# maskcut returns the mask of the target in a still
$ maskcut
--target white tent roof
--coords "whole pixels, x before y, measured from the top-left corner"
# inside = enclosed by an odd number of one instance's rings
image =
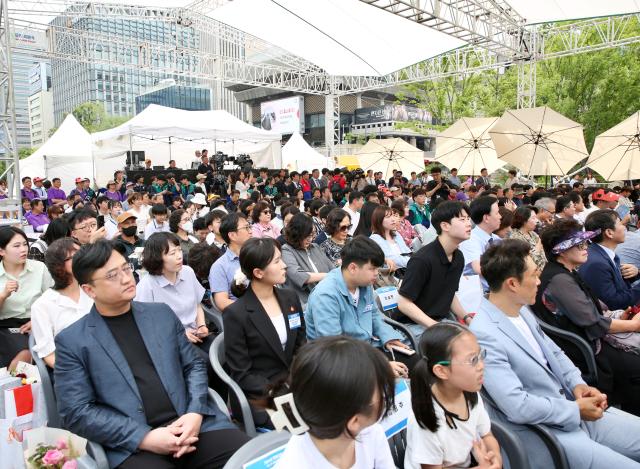
[[[186,140],[195,139],[201,139],[227,141],[235,140],[255,143],[260,142],[272,142],[281,140],[281,134],[257,128],[240,120],[224,110],[196,111],[183,110],[151,104],[140,113],[122,125],[105,131],[91,134],[94,142],[132,135],[145,135],[158,138],[167,137],[175,137]]]
[[[327,158],[323,155],[312,148],[299,133],[294,132],[289,140],[282,148],[282,167],[294,171],[299,171],[325,168],[333,169],[335,166],[331,158]]]
[[[49,179],[59,176],[65,189],[74,187],[74,181],[76,177],[91,177],[93,173],[91,136],[78,122],[73,115],[69,114],[54,134],[34,153],[20,162],[20,177],[28,176],[33,177],[45,177]]]
[[[222,22],[266,41],[312,62],[332,75],[384,75],[467,44],[460,40],[357,0],[277,0],[235,0],[209,12],[209,16]],[[509,5],[530,23],[544,22],[611,15],[640,11],[640,0],[618,0],[606,2],[602,0],[508,0]]]

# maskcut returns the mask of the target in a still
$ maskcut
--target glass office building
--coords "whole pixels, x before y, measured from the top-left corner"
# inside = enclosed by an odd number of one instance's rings
[[[148,68],[123,67],[92,62],[92,57],[98,61],[110,60],[138,65],[138,55],[130,53],[130,49],[95,41],[88,53],[93,56],[86,62],[52,59],[54,110],[55,123],[59,126],[65,115],[84,102],[90,101],[102,103],[107,113],[116,116],[133,116],[136,112],[136,98],[165,79],[173,79],[178,86],[189,88],[199,86],[198,79],[183,76],[180,70],[193,68],[193,58],[187,57],[179,65],[165,63],[162,57],[153,57]],[[81,18],[74,20],[73,30],[83,30],[103,36],[113,37],[116,43],[124,41],[135,44],[161,43],[174,46],[178,40],[185,47],[196,49],[200,47],[199,33],[192,29],[179,26],[172,22],[145,20],[139,21],[114,17],[97,17]],[[210,103],[209,108],[224,109],[240,118],[244,118],[246,111],[245,106],[237,103],[231,92],[224,90],[220,103]],[[56,24],[65,25],[68,18],[60,16],[52,21]],[[154,71],[173,68],[175,73]]]
[[[145,108],[151,104],[155,104],[185,110],[212,110],[212,90],[208,88],[195,87],[176,85],[171,85],[160,89],[154,89],[135,98],[135,110],[136,114],[142,112]]]

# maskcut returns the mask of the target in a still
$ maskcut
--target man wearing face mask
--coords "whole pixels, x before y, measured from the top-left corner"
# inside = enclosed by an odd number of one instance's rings
[[[139,261],[136,256],[130,257],[134,253],[136,248],[140,248],[144,247],[144,241],[137,236],[137,217],[132,212],[128,211],[121,214],[117,217],[117,222],[118,230],[120,234],[114,238],[114,242],[122,245],[125,251],[125,257],[131,261],[135,270],[139,269]]]

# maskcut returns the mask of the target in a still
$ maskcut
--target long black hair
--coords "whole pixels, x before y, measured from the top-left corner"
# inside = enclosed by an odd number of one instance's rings
[[[419,346],[422,357],[410,372],[412,408],[417,422],[421,428],[436,432],[439,427],[439,423],[435,411],[431,387],[438,379],[433,373],[433,367],[439,362],[451,360],[451,351],[453,342],[464,333],[471,333],[466,327],[456,323],[448,322],[443,322],[428,328],[423,334]],[[465,397],[472,409],[478,401],[477,393],[464,391]]]

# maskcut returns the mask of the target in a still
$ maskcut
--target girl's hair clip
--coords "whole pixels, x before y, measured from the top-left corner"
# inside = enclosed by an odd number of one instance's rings
[[[309,427],[303,421],[296,407],[292,392],[284,395],[276,397],[273,400],[276,410],[271,409],[267,409],[268,413],[276,431],[280,431],[286,428],[291,434],[295,435],[302,434],[308,431]],[[285,412],[284,404],[288,404],[291,412],[297,421],[297,426],[290,421],[286,411]]]

